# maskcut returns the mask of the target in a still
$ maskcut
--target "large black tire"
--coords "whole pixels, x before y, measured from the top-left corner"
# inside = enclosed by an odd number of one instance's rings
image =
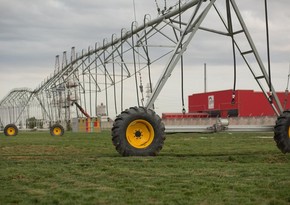
[[[277,146],[281,151],[281,152],[285,154],[285,153],[290,152],[290,111],[284,111],[278,118],[276,122],[276,124],[274,128],[274,139],[276,142]]]
[[[18,133],[18,129],[16,125],[14,124],[9,124],[5,126],[4,130],[4,134],[7,136],[16,136]]]
[[[165,137],[165,128],[160,118],[153,110],[142,107],[132,107],[124,111],[119,115],[117,117],[114,122],[111,133],[112,137],[112,141],[117,151],[123,156],[153,156],[157,155],[162,148],[164,143]]]
[[[58,124],[54,124],[50,129],[50,132],[51,136],[62,136],[64,133],[64,129],[62,125]]]

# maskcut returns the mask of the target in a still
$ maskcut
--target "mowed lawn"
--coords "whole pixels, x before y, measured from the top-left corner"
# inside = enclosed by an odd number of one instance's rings
[[[142,204],[182,204],[199,204],[203,205],[212,204],[270,204],[290,204],[290,155],[281,153],[277,148],[272,138],[273,133],[228,133],[200,134],[196,133],[167,135],[165,144],[159,155],[155,157],[122,157],[116,152],[111,140],[110,131],[99,133],[75,133],[67,132],[61,137],[51,137],[48,132],[22,132],[16,137],[7,137],[0,133],[0,204],[114,204],[118,205],[129,204],[137,205]]]

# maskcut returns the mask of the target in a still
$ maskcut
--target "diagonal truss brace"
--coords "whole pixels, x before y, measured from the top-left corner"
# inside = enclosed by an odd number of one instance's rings
[[[270,82],[270,79],[268,74],[263,63],[249,32],[244,21],[236,3],[235,0],[229,0],[241,26],[242,30],[232,33],[233,36],[240,33],[244,33],[251,49],[250,51],[244,52],[241,50],[236,40],[233,38],[235,46],[236,46],[254,78],[258,84],[266,98],[268,99],[273,109],[278,116],[283,112],[283,108],[275,91],[273,86]],[[222,35],[227,35],[229,34],[209,29],[200,27],[201,24],[210,10],[215,4],[216,0],[211,0],[199,16],[196,15],[200,5],[204,1],[200,1],[199,5],[197,5],[196,10],[191,17],[188,22],[185,28],[182,32],[183,34],[176,45],[175,49],[170,58],[164,69],[162,74],[157,83],[146,105],[146,108],[152,108],[155,101],[169,78],[177,63],[178,63],[190,42],[193,38],[197,31],[199,29],[211,32]],[[257,75],[254,70],[251,66],[246,56],[250,54],[253,55],[260,69],[261,75]],[[273,93],[268,93],[262,84],[262,80],[268,87]],[[273,103],[271,99],[273,97],[275,103]],[[222,19],[225,26],[226,26],[226,22]],[[221,19],[221,15],[219,14],[219,15]]]
[[[175,49],[166,65],[164,70],[155,87],[146,105],[146,108],[152,108],[154,103],[161,91],[164,85],[165,85],[176,65],[179,61],[186,50],[188,46],[195,34],[199,28],[199,27],[216,0],[212,0],[207,6],[203,12],[198,16],[197,17],[197,13],[200,7],[200,4],[202,4],[202,1],[198,4],[195,11],[192,15],[187,24],[187,25],[183,31],[183,33],[178,42],[176,45]]]

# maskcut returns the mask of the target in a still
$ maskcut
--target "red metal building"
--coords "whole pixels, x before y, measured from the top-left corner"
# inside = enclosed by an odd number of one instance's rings
[[[262,92],[255,91],[251,90],[235,90],[235,103],[232,103],[232,90],[222,90],[224,91],[219,91],[203,93],[195,94],[188,96],[188,113],[208,113],[210,117],[214,117],[218,116],[222,117],[245,116],[274,116],[275,114],[270,104]],[[285,94],[284,92],[278,92],[277,94],[279,98],[282,105],[286,104],[286,109],[290,109],[290,96]]]

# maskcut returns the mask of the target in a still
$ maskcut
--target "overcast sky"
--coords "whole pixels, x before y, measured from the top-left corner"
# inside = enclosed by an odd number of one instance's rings
[[[93,46],[96,42],[101,42],[105,38],[110,38],[113,33],[120,33],[121,28],[130,28],[131,23],[134,19],[134,11],[133,0],[47,0],[0,0],[0,101],[12,88],[22,87],[35,88],[49,75],[53,72],[55,56],[61,55],[66,49],[69,53],[71,47],[75,46],[78,51],[89,46]],[[290,56],[290,0],[268,0],[269,10],[271,53],[273,81],[276,90],[284,91],[286,87]],[[203,91],[203,62],[208,64],[208,90],[232,89],[232,76],[227,83],[223,77],[229,73],[226,69],[232,67],[232,61],[225,60],[221,54],[225,54],[223,46],[215,46],[220,38],[212,38],[208,35],[200,34],[198,40],[197,49],[193,48],[190,52],[196,56],[195,69],[191,71],[190,76],[198,76],[186,89],[186,95]],[[256,44],[266,62],[264,13],[263,0],[236,0],[240,8]],[[155,0],[135,0],[136,12],[136,19],[141,25],[144,14],[151,14],[152,19],[157,16]],[[252,77],[241,72],[238,77],[238,89],[259,89],[252,82]],[[165,89],[163,93],[164,99],[169,98]],[[164,7],[164,1],[158,0],[160,7]],[[175,3],[175,0],[167,0],[168,5]],[[214,21],[209,17],[208,22]],[[169,85],[168,90],[172,90]]]

